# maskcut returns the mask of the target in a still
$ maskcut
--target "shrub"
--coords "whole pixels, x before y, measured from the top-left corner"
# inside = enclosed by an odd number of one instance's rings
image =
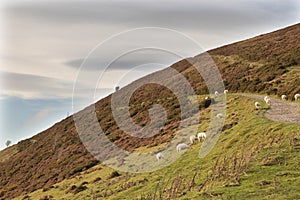
[[[109,177],[110,179],[113,178],[120,176],[120,175],[117,171],[113,171]]]

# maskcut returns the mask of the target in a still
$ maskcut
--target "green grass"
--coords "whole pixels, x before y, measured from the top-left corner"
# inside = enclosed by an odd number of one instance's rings
[[[32,199],[37,199],[50,194],[56,199],[142,199],[158,197],[162,195],[164,199],[271,199],[300,199],[300,149],[290,144],[290,139],[295,138],[300,139],[299,125],[273,122],[262,116],[267,109],[255,110],[254,105],[255,100],[232,94],[227,97],[228,106],[225,124],[232,125],[232,127],[223,131],[214,149],[205,157],[201,159],[198,156],[201,144],[197,144],[183,154],[180,158],[170,165],[157,171],[138,174],[119,172],[121,176],[110,178],[110,176],[115,170],[100,164],[85,171],[73,178],[62,181],[46,191],[38,190],[28,194]],[[78,186],[84,182],[88,182],[86,185],[87,189],[75,194],[65,192],[73,185]],[[197,130],[206,131],[210,120],[202,120]],[[210,109],[201,111],[201,119],[210,118]],[[141,148],[137,151],[148,151],[150,149]],[[15,199],[23,199],[22,195]],[[102,180],[95,181],[97,177]],[[151,150],[155,150],[154,146]]]

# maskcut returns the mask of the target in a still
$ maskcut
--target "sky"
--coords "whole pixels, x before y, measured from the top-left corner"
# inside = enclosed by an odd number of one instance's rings
[[[0,149],[5,148],[5,141],[10,140],[14,144],[21,140],[32,136],[61,120],[68,115],[113,92],[117,84],[121,87],[145,75],[166,67],[186,56],[193,56],[210,49],[299,23],[300,6],[298,0],[242,0],[230,0],[226,1],[218,0],[189,0],[181,1],[167,0],[143,1],[135,0],[123,1],[101,0],[97,1],[45,0],[1,1],[0,6],[0,143]],[[166,46],[173,51],[146,49],[124,53],[128,49],[135,49],[135,41],[141,41],[146,39],[150,40],[145,45],[151,46],[151,41],[160,42],[162,46]],[[83,91],[75,98],[81,103],[74,108],[72,101],[74,85]],[[180,36],[191,38],[202,48],[195,48],[187,41]],[[146,67],[144,63],[152,63],[157,61],[161,62],[155,67]],[[101,79],[99,83],[92,82],[89,78],[96,76]],[[106,64],[114,57],[117,61],[113,63],[106,70]],[[93,97],[86,98],[86,94],[94,94]],[[142,27],[159,27],[154,30]],[[121,48],[124,56],[118,57]],[[179,50],[172,55],[174,49]],[[79,80],[79,77],[86,77]],[[142,32],[143,37],[139,37]],[[84,62],[88,56],[88,61]]]

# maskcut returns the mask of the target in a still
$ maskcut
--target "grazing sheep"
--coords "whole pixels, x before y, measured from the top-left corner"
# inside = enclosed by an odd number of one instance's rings
[[[197,138],[195,135],[191,135],[190,137],[190,141],[192,145]]]
[[[215,116],[219,119],[220,119],[224,117],[225,116],[221,113],[219,113]]]
[[[215,91],[215,95],[216,97],[219,96],[219,92],[217,91]]]
[[[256,109],[259,109],[261,105],[259,102],[255,102],[255,105]]]
[[[162,153],[160,152],[156,154],[156,159],[159,160],[163,159],[164,157]]]
[[[287,96],[286,95],[282,95],[281,98],[283,100],[287,100]]]
[[[269,96],[265,96],[264,99],[264,100],[266,103],[269,98],[270,100],[270,97]]]
[[[184,143],[181,143],[177,145],[176,148],[176,149],[178,153],[185,149],[191,148],[190,147],[190,146]]]
[[[268,105],[271,105],[271,99],[267,99],[266,102]]]
[[[295,101],[298,101],[296,100],[300,99],[300,94],[296,93],[298,94],[295,94],[294,99],[295,97]]]
[[[197,134],[197,136],[199,143],[202,139],[205,140],[206,138],[206,133],[205,132],[201,132]]]
[[[225,96],[228,92],[228,90],[224,90],[224,91]]]

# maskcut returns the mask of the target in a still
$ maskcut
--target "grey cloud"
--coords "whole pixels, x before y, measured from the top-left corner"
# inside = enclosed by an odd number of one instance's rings
[[[177,55],[161,50],[155,49],[151,50],[147,49],[143,49],[135,52],[131,52],[123,55],[114,60],[112,60],[110,65],[106,65],[106,61],[109,57],[109,55],[101,55],[98,57],[92,57],[86,59],[82,58],[71,60],[66,63],[67,65],[73,67],[78,68],[82,65],[81,70],[92,70],[96,71],[101,70],[111,71],[116,70],[129,70],[133,69],[135,70],[139,70],[139,66],[151,63],[158,63],[167,67],[176,61],[181,59]],[[142,69],[145,70],[145,68]]]
[[[34,75],[5,72],[1,72],[1,77],[3,84],[2,95],[7,95],[20,96],[24,98],[38,98],[36,99],[43,98],[53,99],[62,98],[68,98],[72,97],[73,87],[73,83],[67,82],[57,79],[40,76]],[[102,88],[97,91],[102,92],[99,90],[107,91],[112,89],[110,88]],[[83,97],[91,91],[81,91]],[[94,91],[94,87],[89,90]]]
[[[182,28],[186,28],[194,30],[229,28],[232,26],[248,26],[252,24],[276,22],[298,16],[299,7],[296,0],[281,1],[277,0],[269,1],[240,1],[236,0],[223,2],[224,1],[215,0],[203,2],[190,0],[177,2],[171,1],[153,1],[149,2],[139,1],[87,1],[71,2],[67,1],[57,2],[44,2],[42,3],[36,2],[32,4],[21,4],[6,8],[9,11],[21,15],[44,19],[58,23],[102,23],[139,26],[158,26]]]
[[[40,76],[28,74],[13,73],[7,72],[1,72],[1,76],[3,77],[4,81],[4,82],[8,87],[15,88],[25,89],[28,87],[26,86],[31,86],[32,88],[37,87],[48,87],[59,88],[64,87],[69,84],[60,81],[62,80]]]
[[[13,91],[13,93],[19,93],[17,92],[27,93],[25,92],[31,93],[36,98],[35,94],[36,95],[40,97],[45,96],[49,98],[57,98],[58,96],[63,97],[61,96],[69,97],[72,90],[72,85],[69,83],[64,82],[60,80],[41,76],[27,74],[23,74],[6,72],[2,72],[1,74],[2,80],[4,84],[4,89],[8,91]]]

